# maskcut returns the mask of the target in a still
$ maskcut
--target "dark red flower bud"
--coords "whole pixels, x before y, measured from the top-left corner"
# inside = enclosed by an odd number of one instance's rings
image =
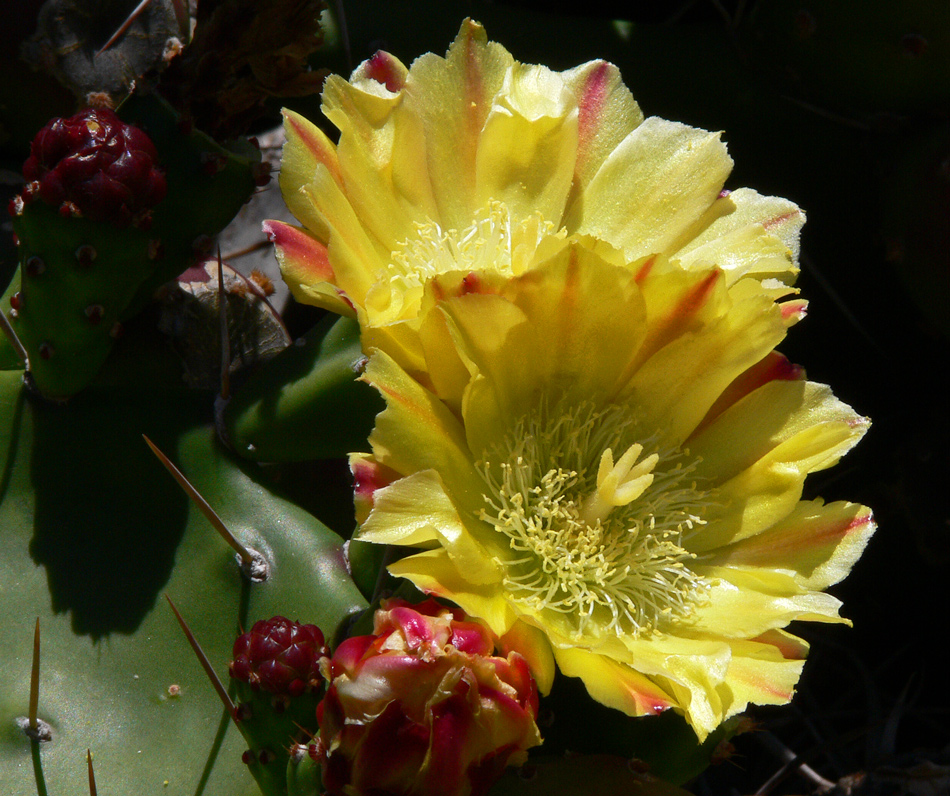
[[[108,108],[85,110],[69,118],[55,118],[35,136],[31,146],[31,153],[23,167],[24,177],[31,182],[38,182],[38,196],[53,206],[75,206],[81,215],[94,221],[108,221],[124,227],[137,215],[153,207],[164,198],[167,188],[165,177],[157,165],[158,153],[150,138],[140,129],[124,123]]]
[[[329,654],[322,632],[315,625],[306,625],[278,616],[271,619],[258,621],[249,632],[238,637],[233,648],[233,659],[229,667],[231,677],[246,683],[255,690],[262,689],[276,695],[295,697],[305,692],[322,687],[323,682],[319,669],[319,660]]]

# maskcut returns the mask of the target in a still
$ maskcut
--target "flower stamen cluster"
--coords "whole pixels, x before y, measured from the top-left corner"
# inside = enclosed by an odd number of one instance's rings
[[[691,468],[683,465],[683,455],[675,451],[654,452],[639,461],[645,444],[627,442],[633,425],[620,406],[596,411],[589,403],[558,413],[551,423],[546,410],[520,420],[499,448],[494,449],[478,466],[486,482],[484,500],[489,508],[480,510],[478,517],[506,538],[510,554],[505,557],[505,584],[515,598],[532,611],[552,611],[571,616],[578,637],[588,632],[592,619],[615,635],[646,636],[688,616],[705,591],[705,581],[689,569],[688,562],[695,556],[682,547],[683,537],[705,522],[701,516],[709,499],[692,484],[683,483]],[[613,447],[626,451],[614,464]]]
[[[530,265],[539,247],[548,238],[553,242],[564,238],[563,234],[558,235],[555,226],[537,213],[513,220],[510,210],[503,202],[492,200],[477,214],[470,226],[460,230],[443,228],[438,221],[416,222],[414,235],[399,243],[392,253],[392,258],[367,295],[367,310],[386,310],[377,320],[387,317],[412,318],[418,313],[425,284],[438,275],[454,271],[469,272],[498,272],[510,277],[524,272]]]

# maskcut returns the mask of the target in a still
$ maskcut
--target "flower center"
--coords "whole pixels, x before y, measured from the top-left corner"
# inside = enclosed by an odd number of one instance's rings
[[[377,281],[377,291],[385,291],[385,300],[376,309],[387,314],[389,320],[413,317],[417,314],[425,283],[434,276],[454,271],[496,271],[507,276],[519,275],[529,268],[542,241],[548,238],[564,238],[563,234],[558,235],[554,224],[543,219],[539,212],[522,219],[513,219],[504,203],[492,199],[474,219],[471,225],[462,230],[444,229],[435,220],[416,224],[416,235],[400,244],[392,254],[392,260]]]
[[[703,524],[708,497],[686,478],[694,467],[681,449],[659,449],[654,437],[634,441],[636,429],[628,411],[614,405],[600,410],[586,403],[566,411],[545,409],[521,419],[500,446],[490,449],[478,466],[485,478],[487,507],[478,516],[506,539],[509,554],[502,557],[506,568],[505,585],[512,598],[532,611],[555,611],[568,620],[569,632],[575,635],[609,632],[621,636],[645,636],[687,618],[709,587],[688,565],[695,557],[683,544]],[[623,452],[615,462],[615,451]]]

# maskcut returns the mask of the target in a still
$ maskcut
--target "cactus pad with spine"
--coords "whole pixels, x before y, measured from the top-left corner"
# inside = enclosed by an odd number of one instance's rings
[[[98,140],[92,145],[80,134],[87,118],[61,125],[79,133],[54,136],[47,127],[37,138],[26,171],[37,178],[11,206],[19,248],[19,291],[8,315],[29,356],[32,379],[41,395],[61,400],[78,392],[94,378],[122,329],[122,325],[141,310],[157,288],[209,253],[213,237],[230,221],[254,190],[260,155],[249,146],[240,154],[232,153],[182,121],[166,103],[153,95],[129,97],[118,114],[139,127],[119,141],[117,157],[106,157],[108,145]],[[142,143],[145,133],[154,146],[167,191],[162,199],[145,157],[147,146]],[[63,140],[81,151],[78,157],[63,156]],[[57,154],[63,158],[63,166],[49,161]],[[113,180],[114,171],[127,178],[125,182]],[[42,198],[61,200],[55,207]]]
[[[292,751],[310,740],[317,728],[316,708],[324,692],[324,680],[320,670],[321,660],[330,656],[319,628],[276,616],[255,623],[251,630],[238,637],[233,648],[234,657],[229,665],[232,687],[237,698],[237,724],[249,747],[242,757],[264,793],[282,796],[287,792],[288,766],[292,764]]]
[[[26,796],[35,793],[28,740],[15,724],[28,710],[33,621],[40,616],[42,645],[39,715],[51,724],[54,738],[39,751],[50,795],[87,796],[85,752],[92,748],[99,793],[193,794],[206,773],[203,796],[250,796],[259,792],[241,757],[247,745],[231,725],[161,595],[172,597],[222,677],[238,630],[279,612],[305,617],[331,635],[346,616],[365,605],[345,570],[340,538],[302,510],[275,495],[219,446],[210,425],[203,424],[209,408],[182,392],[140,383],[135,389],[93,388],[64,406],[39,403],[26,398],[16,371],[0,373],[0,443],[9,454],[1,483],[0,610],[6,618],[5,686],[0,702],[0,792]],[[240,540],[264,553],[273,563],[268,581],[251,585],[241,576],[233,554],[186,499],[141,440],[145,431],[176,461]]]

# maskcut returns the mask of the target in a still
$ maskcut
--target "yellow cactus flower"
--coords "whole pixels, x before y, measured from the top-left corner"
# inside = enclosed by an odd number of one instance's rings
[[[700,739],[749,703],[780,704],[791,698],[808,646],[783,629],[793,620],[839,622],[839,601],[823,591],[848,573],[874,528],[865,506],[800,499],[806,474],[832,466],[865,433],[868,423],[773,350],[803,311],[802,300],[783,300],[791,289],[745,279],[732,284],[723,268],[692,268],[652,258],[625,269],[608,262],[583,242],[574,241],[522,276],[444,274],[431,279],[422,302],[419,335],[431,384],[423,386],[383,350],[373,354],[364,377],[387,401],[370,438],[372,453],[351,455],[363,541],[419,548],[389,567],[426,592],[449,599],[485,622],[528,660],[543,692],[550,688],[555,670],[582,679],[594,699],[635,716],[673,709],[685,715]]]
[[[426,281],[438,273],[495,271],[518,276],[552,254],[571,235],[591,236],[617,252],[616,263],[636,262],[648,256],[665,256],[687,267],[720,266],[729,284],[746,275],[792,281],[797,271],[798,233],[804,217],[793,203],[745,189],[722,190],[733,164],[718,134],[657,118],[645,118],[613,65],[597,60],[563,72],[519,63],[499,44],[488,42],[483,27],[467,19],[445,58],[427,53],[408,69],[389,53],[380,52],[357,68],[349,81],[331,75],[323,91],[323,113],[341,131],[338,145],[302,116],[285,110],[286,144],[279,178],[283,196],[302,227],[271,221],[264,226],[275,245],[285,280],[298,300],[360,318],[368,347],[382,347],[418,376],[422,369],[416,320]]]

